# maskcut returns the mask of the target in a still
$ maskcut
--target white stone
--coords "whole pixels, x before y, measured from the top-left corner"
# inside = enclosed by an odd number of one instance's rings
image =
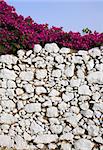
[[[65,73],[66,76],[68,77],[72,77],[74,74],[75,65],[73,64],[69,65],[71,66],[66,66]]]
[[[63,140],[72,141],[74,136],[73,134],[68,132],[69,133],[65,133],[60,136],[60,140]]]
[[[88,51],[85,51],[87,54],[83,55],[82,56],[85,63],[86,65],[90,59],[90,55],[89,54],[88,56]]]
[[[16,88],[16,85],[14,81],[10,80],[8,80],[7,83],[7,87],[10,88]]]
[[[0,78],[12,80],[15,80],[17,76],[13,70],[10,70],[6,68],[2,69],[0,71]]]
[[[54,77],[60,78],[61,76],[61,70],[57,69],[55,70],[53,70],[52,75]]]
[[[52,104],[51,100],[47,100],[49,101],[45,101],[42,105],[42,107],[48,107],[52,106]]]
[[[17,53],[18,56],[21,60],[25,54],[24,50],[18,50]]]
[[[32,122],[30,127],[31,133],[35,134],[39,134],[43,132],[44,132],[44,128],[35,122]]]
[[[81,118],[75,114],[70,112],[68,113],[66,113],[64,114],[66,118],[66,121],[70,123],[73,127],[77,127],[78,122]],[[79,117],[79,118],[78,119],[78,117]]]
[[[91,141],[87,139],[82,138],[78,140],[74,143],[74,145],[75,149],[78,150],[92,150],[92,149],[94,145]]]
[[[64,129],[63,129],[63,133],[67,133],[70,132],[73,129],[70,127],[70,124],[69,125],[66,125],[64,124]],[[63,122],[64,123],[64,122]]]
[[[49,96],[54,96],[54,97],[59,95],[60,94],[57,90],[53,89],[52,89],[49,94]]]
[[[59,52],[59,53],[63,54],[62,53],[66,54],[70,53],[70,48],[62,47]]]
[[[80,110],[79,107],[73,106],[71,106],[71,110],[73,113],[78,114]]]
[[[37,86],[41,86],[45,84],[45,82],[43,81],[38,80],[34,80],[34,85]]]
[[[48,146],[48,147],[50,150],[53,149],[55,150],[57,146],[56,144],[52,143],[51,142]]]
[[[97,110],[103,113],[103,102],[99,103],[95,103],[93,107],[93,110]]]
[[[100,146],[100,150],[103,150],[103,146],[101,144]]]
[[[51,44],[47,43],[47,45],[46,43],[44,49],[49,53],[53,52],[53,49]]]
[[[79,56],[72,56],[72,62],[75,64],[82,64],[83,62],[83,58]]]
[[[45,102],[45,99],[43,97],[39,97],[38,101],[42,103],[43,102]]]
[[[44,87],[40,86],[38,87],[36,87],[35,91],[37,95],[43,94],[47,93],[47,91]]]
[[[40,149],[43,149],[44,145],[45,144],[37,144],[36,147]],[[34,149],[34,146],[33,147]]]
[[[6,63],[7,65],[16,64],[18,59],[16,56],[5,54],[7,55],[1,55],[0,58],[0,62],[2,63]]]
[[[98,137],[92,138],[98,143],[99,143],[103,144],[103,138],[100,136],[96,136]]]
[[[41,143],[45,144],[55,142],[57,141],[58,137],[56,134],[44,134],[42,135],[37,135],[37,136],[34,140],[35,143]]]
[[[56,64],[55,67],[56,67],[62,71],[62,74],[64,72],[65,64]]]
[[[2,108],[0,104],[0,114],[2,112]]]
[[[12,98],[14,97],[15,93],[14,94],[14,89],[7,89],[6,91],[6,95]]]
[[[93,97],[92,95],[93,100],[98,101],[101,96],[99,92],[97,92],[93,93]]]
[[[34,91],[34,89],[32,85],[30,84],[25,84],[23,87],[27,93],[33,93]]]
[[[20,71],[20,68],[16,65],[14,65],[13,68],[14,70],[19,71]]]
[[[6,135],[0,135],[0,147],[5,147],[10,148],[14,146],[14,143],[10,136]]]
[[[60,134],[61,133],[63,128],[62,125],[51,125],[50,128],[51,132],[55,134]]]
[[[59,96],[55,97],[50,97],[52,103],[53,101],[54,105],[60,103],[62,101],[61,97],[57,97]]]
[[[66,80],[62,80],[60,81],[61,85],[66,86],[68,85],[68,81]]]
[[[63,100],[62,102],[58,104],[58,109],[61,111],[65,112],[66,111],[68,107],[67,102],[66,104]]]
[[[2,80],[4,81],[0,81],[0,86],[3,88],[7,88],[7,80],[5,79]]]
[[[39,103],[30,103],[25,106],[25,110],[27,113],[40,112],[41,110],[41,104]]]
[[[61,145],[61,149],[64,150],[71,150],[72,145],[69,143],[64,143],[64,141]]]
[[[24,107],[23,102],[19,100],[17,103],[17,106],[18,110],[22,109]]]
[[[96,48],[93,48],[88,51],[90,55],[94,58],[101,55],[101,52],[99,48],[98,47],[94,47]]]
[[[83,69],[82,71],[81,68],[77,70],[77,77],[84,80],[85,77]]]
[[[89,75],[87,77],[88,82],[90,83],[94,83],[103,84],[103,72],[99,71],[95,71],[97,72],[93,72],[89,73]]]
[[[81,95],[87,95],[91,96],[92,94],[91,90],[90,90],[88,85],[81,85],[78,89],[78,93]]]
[[[21,95],[21,100],[23,101],[24,99],[24,101],[30,98],[31,96],[27,93],[23,93],[25,94]]]
[[[28,149],[28,147],[26,142],[20,135],[16,135],[15,137],[15,141],[16,143],[15,148],[20,149]]]
[[[13,110],[15,107],[15,103],[11,100],[6,100],[8,101],[5,100],[1,102],[1,106],[2,104],[3,108],[7,108],[11,110]]]
[[[51,107],[47,108],[47,116],[50,117],[58,117],[58,109],[57,108],[53,106],[54,107]]]
[[[6,113],[2,113],[4,114],[1,114],[0,121],[1,124],[12,124],[16,122],[17,122],[17,118],[11,114]]]
[[[6,92],[7,91],[3,88],[0,88],[0,96],[5,96]]]
[[[87,110],[82,111],[82,113],[85,117],[90,118],[92,118],[93,114],[93,111],[89,109]]]
[[[59,48],[57,44],[55,43],[50,43],[52,51],[51,49],[51,52],[57,53],[59,50]]]
[[[52,52],[57,53],[59,50],[59,48],[56,43],[48,43],[47,45],[46,43],[44,48],[47,52],[51,53]]]
[[[61,55],[57,55],[55,58],[56,62],[58,62],[60,64],[64,63],[63,62],[63,56]]]
[[[34,47],[34,49],[33,49],[35,53],[39,53],[42,49],[41,45],[37,44],[35,44]]]
[[[101,112],[99,111],[94,111],[94,113],[96,117],[96,118],[100,118],[101,116]]]
[[[49,118],[49,121],[51,125],[58,124],[60,124],[59,120],[56,118]]]
[[[32,62],[31,58],[26,58],[28,59],[23,59],[22,62],[24,62],[30,65],[32,64]]]
[[[88,70],[91,71],[89,70],[93,69],[94,65],[94,60],[92,58],[89,62],[88,60],[87,66],[86,64]]]
[[[87,131],[88,129],[88,134],[92,136],[98,136],[99,132],[99,127],[95,125],[89,125]]]
[[[47,77],[47,70],[45,69],[37,69],[36,72],[36,78],[40,80],[41,79],[43,79]]]
[[[29,127],[30,125],[30,119],[25,119],[25,123],[26,127]]]
[[[22,71],[20,74],[21,81],[22,80],[29,81],[33,80],[34,74],[32,71]]]
[[[79,87],[81,82],[81,80],[79,79],[71,79],[70,82],[70,86],[73,87]]]
[[[83,50],[80,50],[79,49],[78,54],[83,56],[88,55],[88,51]]]
[[[66,93],[64,94],[63,92],[62,97],[62,99],[66,102],[67,102],[71,101],[74,97],[74,94],[72,93]]]
[[[86,132],[85,131],[84,129],[80,127],[76,127],[73,131],[73,135],[82,135]]]
[[[100,71],[103,72],[103,63],[99,64],[96,64],[95,68]]]
[[[26,69],[26,65],[22,63],[23,64],[18,64],[18,65],[20,69],[21,71],[22,69],[22,71]]]
[[[30,56],[32,54],[32,50],[29,50],[26,52],[26,56]]]
[[[26,132],[24,132],[24,139],[27,141],[31,141],[32,138],[31,135]]]
[[[103,46],[100,46],[100,50],[103,50]]]
[[[86,110],[90,107],[89,106],[88,102],[84,102],[86,103],[82,103],[80,106],[80,107],[82,110]]]
[[[23,89],[19,88],[17,88],[16,91],[16,95],[20,96],[21,95],[24,93]]]
[[[6,124],[2,124],[1,127],[2,130],[3,128],[3,131],[9,130],[10,126]]]

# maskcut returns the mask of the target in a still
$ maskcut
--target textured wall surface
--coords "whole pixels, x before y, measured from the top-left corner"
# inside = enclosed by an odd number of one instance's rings
[[[35,45],[34,51],[30,50],[26,52],[25,50],[20,50],[17,52],[17,56],[9,55],[1,55],[0,58],[0,147],[7,146],[5,147],[11,148],[33,150],[37,149],[64,150],[103,150],[103,140],[102,138],[103,130],[102,126],[103,124],[102,120],[103,116],[103,47],[90,49],[88,52],[80,50],[78,53],[74,53],[68,48],[60,48],[54,43],[50,44],[46,44],[44,48],[39,45]]]

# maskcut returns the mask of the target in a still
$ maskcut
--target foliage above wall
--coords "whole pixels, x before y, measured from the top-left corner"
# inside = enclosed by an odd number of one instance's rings
[[[94,47],[101,46],[103,43],[103,33],[97,33],[96,31],[92,33],[93,32],[87,32],[87,30],[82,30],[87,34],[82,35],[78,32],[71,32],[73,31],[67,32],[65,32],[61,29],[63,28],[54,27],[48,28],[48,24],[38,24],[32,20],[32,19],[30,16],[26,18],[25,19],[22,15],[18,15],[16,12],[14,7],[10,6],[5,2],[4,1],[0,1],[0,54],[13,53],[14,53],[19,49],[24,49],[28,50],[29,49],[33,49],[35,43],[36,44],[41,44],[43,47],[45,43],[50,43],[54,42],[58,44],[58,46],[63,47],[69,47],[69,48],[78,50],[80,49],[87,50]]]

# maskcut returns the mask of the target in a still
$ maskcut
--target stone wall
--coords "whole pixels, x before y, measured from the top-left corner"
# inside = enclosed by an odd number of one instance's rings
[[[99,48],[94,48],[88,51],[89,52],[81,50],[77,53],[73,53],[69,48],[60,48],[54,43],[50,44],[46,44],[44,48],[39,45],[35,45],[34,50],[24,51],[26,50],[20,50],[17,52],[17,56],[9,55],[4,55],[0,56],[0,147],[6,146],[8,148],[12,147],[21,150],[25,149],[30,150],[42,149],[43,150],[47,149],[54,150],[103,150],[103,141],[102,137],[103,131],[102,125],[103,111],[103,47]]]

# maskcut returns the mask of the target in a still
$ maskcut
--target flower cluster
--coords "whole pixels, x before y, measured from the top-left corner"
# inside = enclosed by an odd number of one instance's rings
[[[53,42],[57,43],[60,47],[64,47],[63,46],[78,50],[80,49],[87,50],[94,47],[99,46],[101,46],[103,43],[103,33],[98,33],[95,31],[94,33],[90,32],[84,35],[82,35],[78,32],[75,33],[71,31],[69,32],[65,32],[60,28],[54,27],[48,28],[48,24],[38,24],[32,20],[32,19],[30,16],[26,18],[25,19],[22,15],[18,15],[16,12],[14,7],[10,6],[5,2],[4,1],[0,1],[0,54],[13,53],[14,53],[19,49],[24,49],[28,50],[29,49],[33,49],[35,43],[36,44],[41,44],[43,47],[45,43],[49,43]]]

